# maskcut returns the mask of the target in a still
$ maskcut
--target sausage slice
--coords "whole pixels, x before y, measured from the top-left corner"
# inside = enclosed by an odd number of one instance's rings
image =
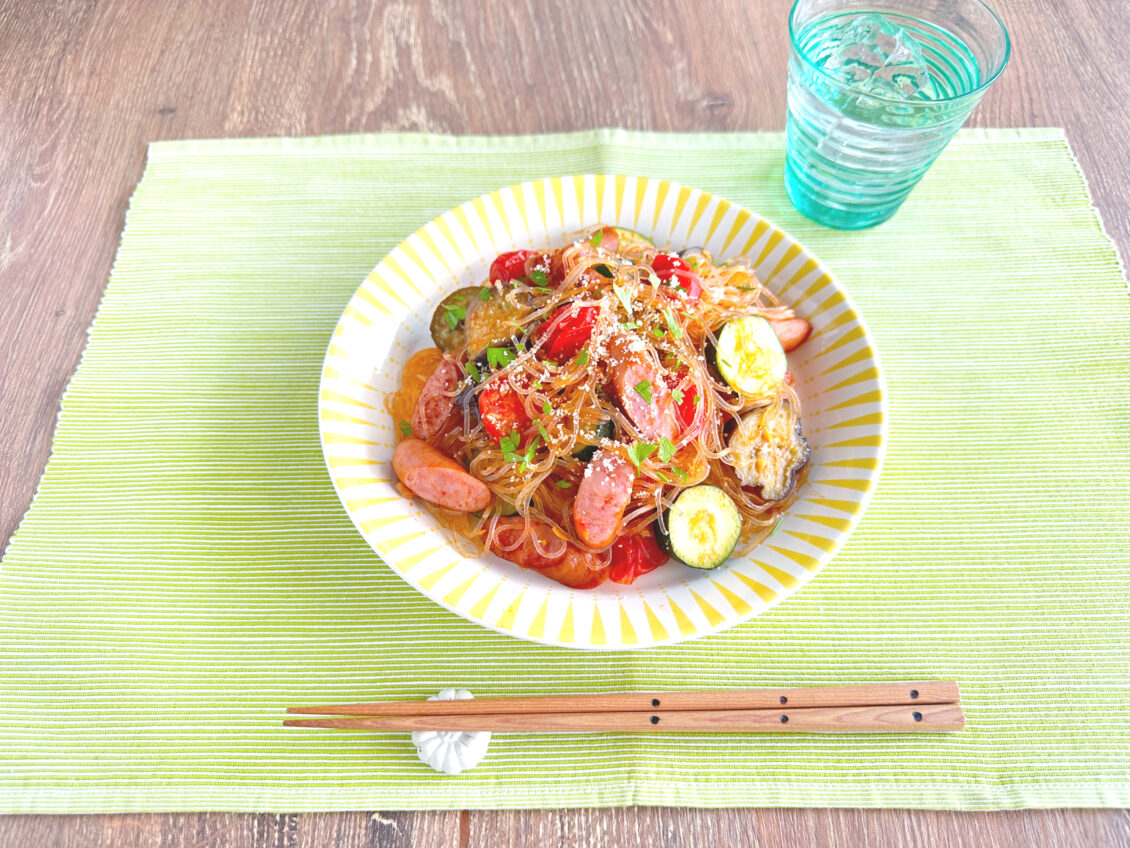
[[[485,509],[492,501],[492,493],[484,483],[473,476],[457,463],[420,439],[412,438],[404,440],[396,447],[393,457],[393,467],[402,484],[418,496],[434,504],[456,511],[467,512]]]
[[[426,441],[433,440],[447,431],[454,421],[457,411],[453,395],[459,383],[460,373],[458,366],[448,359],[444,359],[436,367],[423,386],[412,415],[411,424],[414,436]]]
[[[599,449],[588,464],[578,486],[573,505],[573,521],[578,537],[588,546],[597,549],[606,548],[614,542],[620,531],[624,513],[629,503],[636,475],[633,465],[617,450]]]
[[[599,555],[583,551],[576,546],[558,538],[548,524],[536,521],[530,522],[529,532],[525,533],[526,524],[523,518],[499,518],[491,551],[497,555],[524,568],[539,571],[547,577],[572,588],[583,589],[594,588],[607,580],[609,568]],[[548,558],[538,553],[533,540],[536,535],[542,547],[555,555]],[[501,546],[512,544],[519,539],[523,541],[511,550],[504,550]]]

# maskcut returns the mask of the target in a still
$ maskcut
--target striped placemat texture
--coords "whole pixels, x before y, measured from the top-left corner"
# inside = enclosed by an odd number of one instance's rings
[[[1060,130],[963,131],[892,222],[860,234],[824,230],[794,213],[783,194],[781,135],[660,135],[610,131],[528,138],[457,138],[417,135],[157,143],[132,201],[120,250],[84,359],[65,396],[50,465],[0,568],[0,811],[377,809],[641,804],[877,806],[972,808],[1130,804],[1130,304],[1121,271]],[[326,339],[350,293],[389,248],[436,214],[479,193],[527,178],[594,171],[667,177],[733,199],[783,226],[817,254],[848,288],[872,330],[888,376],[891,433],[885,470],[869,514],[832,564],[796,596],[746,625],[697,642],[644,652],[596,655],[521,643],[453,617],[409,588],[362,543],[333,494],[317,444],[316,391]],[[949,736],[497,736],[481,767],[452,779],[419,764],[407,736],[284,731],[277,722],[288,703],[425,696],[453,684],[480,695],[809,684],[929,678],[961,681],[969,729]]]

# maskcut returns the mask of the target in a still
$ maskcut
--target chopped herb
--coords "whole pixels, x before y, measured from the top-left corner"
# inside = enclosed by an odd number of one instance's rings
[[[444,307],[446,320],[452,330],[456,329],[461,321],[465,321],[467,310],[465,305],[445,304]]]
[[[598,229],[590,238],[590,243],[595,247],[599,247],[602,241],[603,235],[603,229]]]
[[[413,431],[411,426],[408,422],[404,421],[400,421],[398,426],[401,434],[404,437],[409,437],[413,435]]]
[[[659,455],[661,460],[666,463],[669,463],[675,453],[676,449],[672,442],[664,436],[660,441],[659,446]]]
[[[548,400],[543,402],[542,409],[543,414],[549,415],[552,411],[552,406]]]
[[[600,264],[595,266],[594,265],[594,270],[599,274],[607,279],[612,279],[615,275],[613,271],[605,264]]]
[[[516,451],[520,444],[520,436],[515,428],[509,435],[505,436],[500,439],[500,449],[502,450],[507,461],[515,461],[510,458]]]
[[[570,488],[573,484],[569,481],[565,480],[556,480],[553,485],[559,488]]]
[[[468,361],[465,365],[465,369],[468,374],[476,383],[481,382],[482,378],[481,373],[477,365],[472,361]]]
[[[662,472],[656,471],[656,475],[663,483],[667,484],[671,484],[672,481],[665,475]]]
[[[682,391],[678,389],[671,390],[671,396],[676,404],[681,404],[683,400],[684,396]]]
[[[632,297],[632,293],[626,286],[622,286],[618,284],[614,284],[613,289],[623,306],[629,317],[633,317]]]
[[[549,436],[542,422],[539,419],[535,424],[541,437],[548,442]]]
[[[578,354],[575,360],[576,364],[580,366],[586,366],[589,360],[589,355],[587,349],[582,349]]]
[[[524,455],[521,459],[521,463],[520,470],[524,470],[529,466],[533,459],[534,452],[541,439],[540,435],[536,436],[528,447]]]
[[[642,380],[633,387],[638,394],[649,404],[652,402],[652,387],[650,381],[646,380]]]
[[[742,286],[735,286],[735,288],[741,291],[758,291],[760,287]]]
[[[652,270],[649,269],[648,273],[648,277],[649,281],[652,285],[657,287],[661,285],[661,281],[657,274]]]
[[[718,358],[723,365],[725,365],[728,367],[733,367],[731,362],[724,357],[723,358],[720,354]]]
[[[515,341],[514,346],[517,351],[521,352],[525,352],[525,342],[520,339]],[[516,322],[513,326],[517,326]]]
[[[774,526],[772,531],[770,532],[769,537],[775,535],[780,527],[783,520],[783,516],[778,518]]]
[[[665,307],[664,312],[668,328],[676,339],[682,339],[682,331],[676,322],[672,311],[670,307]]]
[[[645,443],[635,443],[627,449],[628,457],[638,468],[644,460],[657,450],[657,446]]]
[[[631,330],[638,329],[640,325],[638,321],[622,322],[621,327],[626,330]]]
[[[702,401],[701,396],[696,393],[693,400],[693,404],[696,406],[700,405]]]
[[[532,387],[534,391],[542,389],[542,385],[540,381],[540,379],[539,381],[535,381],[535,382]]]
[[[504,368],[514,361],[517,354],[510,348],[487,347],[487,353],[488,363],[492,369],[499,369]]]
[[[487,287],[482,287],[478,293],[478,296],[481,301],[486,302],[490,300],[493,292],[491,288]]]
[[[687,472],[681,469],[677,468],[671,468],[670,470],[677,476],[684,481],[687,477]]]
[[[652,334],[657,338],[663,338],[664,334],[664,329],[657,327],[652,327]]]
[[[535,269],[529,273],[529,277],[534,284],[540,287],[545,288],[548,284],[548,280],[546,272],[539,269]]]

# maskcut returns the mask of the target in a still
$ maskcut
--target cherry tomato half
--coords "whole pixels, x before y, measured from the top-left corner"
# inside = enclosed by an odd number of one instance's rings
[[[694,420],[696,412],[697,387],[693,383],[689,383],[682,391],[681,400],[676,403],[677,416],[683,428],[690,427]],[[666,378],[668,388],[674,391],[687,374],[686,370],[681,370],[675,373],[669,373]]]
[[[516,430],[524,434],[532,422],[526,411],[520,395],[502,380],[488,385],[479,393],[478,408],[485,432],[493,439],[501,439]]]
[[[641,575],[652,571],[667,562],[669,556],[660,549],[652,531],[649,529],[639,534],[619,537],[612,545],[611,562],[609,579],[620,584],[630,584]]]
[[[539,340],[546,336],[541,350],[545,358],[558,362],[563,362],[575,357],[590,339],[593,333],[599,313],[599,306],[584,306],[576,308],[566,305],[556,310],[538,330],[536,336]]]
[[[687,301],[695,303],[700,299],[702,292],[700,278],[695,274],[684,260],[678,257],[660,253],[652,261],[652,269],[663,283],[673,282],[685,292]]]
[[[526,262],[528,258],[535,255],[534,251],[526,250],[519,250],[499,254],[490,266],[489,277],[490,282],[499,281],[505,283],[517,279],[524,278],[526,274]]]

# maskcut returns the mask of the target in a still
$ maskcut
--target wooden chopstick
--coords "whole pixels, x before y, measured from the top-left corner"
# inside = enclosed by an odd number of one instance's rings
[[[400,701],[290,707],[287,712],[293,714],[374,716],[458,716],[496,714],[524,714],[646,712],[745,710],[791,708],[952,704],[961,700],[958,684],[952,681],[925,681],[919,682],[877,683],[840,686],[735,690],[620,693],[486,698],[444,701]]]
[[[944,704],[779,708],[752,710],[741,709],[608,712],[513,713],[446,715],[395,715],[285,720],[284,726],[394,732],[429,730],[471,732],[532,733],[669,732],[940,732],[961,730],[964,725],[964,715],[959,703]]]

